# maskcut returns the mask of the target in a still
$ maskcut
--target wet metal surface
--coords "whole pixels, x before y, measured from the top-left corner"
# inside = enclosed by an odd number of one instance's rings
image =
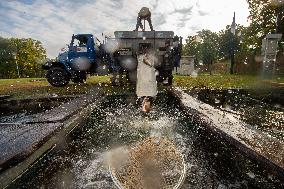
[[[84,96],[69,101],[59,106],[54,107],[51,109],[43,112],[27,115],[22,115],[24,116],[19,115],[3,116],[0,120],[2,124],[7,123],[27,124],[34,123],[40,123],[61,122],[65,119],[66,119],[71,115],[72,115],[80,109],[91,103],[97,95],[84,95]]]
[[[75,98],[75,96],[64,96],[60,97],[55,97],[35,98],[31,98],[21,99],[15,100],[17,99],[0,100],[0,122],[2,122],[9,118],[9,117],[13,118],[18,117],[22,117],[27,115],[32,114],[43,112],[52,109],[61,105]]]
[[[76,99],[70,101],[62,105],[47,111],[40,113],[29,115],[18,116],[20,115],[4,117],[2,117],[0,125],[0,173],[6,170],[10,167],[15,165],[20,162],[31,154],[37,149],[45,142],[56,132],[65,127],[64,121],[80,111],[87,106],[96,100],[100,94],[95,95],[86,95]]]
[[[2,168],[5,168],[1,165],[11,158],[15,161],[15,158],[19,158],[28,154],[32,152],[37,145],[39,143],[52,133],[62,125],[61,123],[49,123],[47,124],[29,124],[13,125],[9,125],[1,126],[0,135],[0,146],[1,150],[0,157],[0,164],[1,166],[0,173],[3,171]]]
[[[191,116],[184,112],[178,105],[178,100],[164,93],[159,95],[154,103],[154,107],[150,114],[146,115],[141,113],[139,108],[135,103],[136,99],[132,96],[113,96],[109,97],[94,110],[88,124],[81,130],[76,132],[71,139],[67,141],[68,147],[63,149],[61,148],[43,161],[41,166],[19,183],[18,187],[37,188],[115,188],[107,167],[106,162],[108,151],[114,148],[135,143],[149,136],[155,135],[166,137],[173,142],[184,156],[187,166],[187,173],[185,181],[182,188],[249,188],[280,188],[284,185],[280,181],[267,170],[253,161],[244,156],[235,148],[211,133],[207,133],[201,129],[198,125],[194,124]]]

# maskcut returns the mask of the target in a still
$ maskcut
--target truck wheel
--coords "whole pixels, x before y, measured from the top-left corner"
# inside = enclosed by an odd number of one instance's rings
[[[69,75],[65,69],[60,67],[51,67],[48,71],[46,75],[47,80],[52,86],[59,87],[66,86],[69,82],[70,78]]]
[[[74,78],[71,80],[75,83],[84,83],[85,79],[86,81],[86,77],[87,77],[85,72],[79,72],[81,73],[77,73],[79,74]]]
[[[72,80],[74,83],[84,83],[84,79],[80,78],[76,78]]]
[[[135,70],[136,71],[127,72],[127,78],[129,83],[132,84],[136,84],[137,80],[137,71]]]
[[[173,83],[173,76],[171,74],[168,78],[168,84],[170,87]]]

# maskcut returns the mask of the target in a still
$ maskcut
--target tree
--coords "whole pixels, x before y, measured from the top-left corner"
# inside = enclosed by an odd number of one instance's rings
[[[230,73],[233,74],[234,72],[235,58],[235,54],[239,52],[240,50],[240,35],[239,35],[241,32],[239,28],[241,28],[241,26],[238,26],[238,28],[236,31],[237,35],[235,35],[231,32],[230,27],[231,26],[227,26],[226,29],[227,30],[221,30],[219,33],[219,44],[220,42],[219,56],[226,59],[231,59]]]
[[[203,63],[208,65],[208,68],[210,72],[211,75],[212,73],[212,69],[211,69],[213,62],[217,60],[218,56],[219,48],[219,41],[218,34],[209,30],[203,30],[199,32],[198,31],[198,36],[199,36],[201,40],[200,55],[203,62]]]
[[[279,0],[247,0],[248,4],[249,4],[250,14],[251,23],[250,28],[252,34],[251,39],[253,45],[255,45],[258,50],[261,48],[261,39],[262,39],[269,33],[280,33],[284,34],[284,2]],[[282,39],[284,39],[284,35],[283,34]]]
[[[284,0],[247,0],[249,5],[250,13],[249,19],[252,21],[249,27],[245,27],[238,24],[236,34],[238,35],[233,35],[230,31],[230,26],[227,26],[226,29],[222,30],[217,34],[208,30],[201,30],[197,35],[188,37],[184,46],[183,55],[195,55],[195,61],[198,62],[201,60],[210,67],[215,60],[220,59],[227,59],[231,58],[232,60],[236,59],[237,62],[245,62],[249,59],[251,63],[256,62],[256,58],[261,54],[262,39],[269,33],[282,33],[282,42],[284,38]],[[233,73],[234,61],[231,61],[231,73]],[[280,45],[280,52],[283,52],[283,46],[283,41]],[[235,59],[231,57],[235,55]],[[198,38],[201,40],[196,40]]]
[[[16,73],[16,65],[13,64],[13,52],[10,45],[10,40],[0,37],[0,78],[9,78],[17,76],[12,74]]]
[[[43,75],[43,71],[41,68],[41,64],[46,57],[46,52],[43,47],[41,42],[30,38],[26,39],[11,38],[9,39],[0,38],[0,55],[1,73],[0,77],[5,78],[15,78],[17,75],[17,69],[16,60],[19,67],[20,77],[39,77]]]
[[[186,39],[186,43],[184,46],[183,51],[183,55],[190,55],[195,57],[195,63],[199,63],[202,60],[204,64],[208,64],[208,69],[211,75],[212,73],[211,66],[213,62],[217,60],[218,56],[219,46],[219,42],[218,34],[209,30],[204,30],[197,32],[197,35],[191,36],[190,36]]]
[[[199,64],[198,63],[200,60],[201,59],[200,54],[201,43],[198,41],[199,37],[197,36],[188,36],[187,40],[186,38],[186,43],[183,47],[183,51],[182,54],[185,55],[190,56],[194,56],[194,60],[195,64]]]

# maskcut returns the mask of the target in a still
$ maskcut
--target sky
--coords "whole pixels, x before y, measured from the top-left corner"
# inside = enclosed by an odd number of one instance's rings
[[[236,12],[236,23],[247,26],[248,22],[247,18],[249,15],[248,5],[246,0],[0,0],[0,36],[4,37],[33,38],[41,41],[47,50],[47,57],[52,58],[57,56],[61,48],[70,42],[72,34],[87,33],[93,34],[99,38],[104,34],[112,36],[114,31],[119,30],[131,30],[135,29],[137,14],[142,7],[149,7],[152,13],[152,21],[155,30],[161,30],[174,31],[176,34],[185,38],[203,29],[209,29],[213,31],[219,31],[232,23],[233,12]]]

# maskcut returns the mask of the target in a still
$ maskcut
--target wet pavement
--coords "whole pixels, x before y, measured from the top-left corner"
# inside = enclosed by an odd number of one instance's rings
[[[107,167],[106,161],[107,152],[113,148],[126,145],[132,144],[145,138],[152,135],[160,135],[165,137],[174,142],[179,151],[183,154],[187,165],[187,173],[185,181],[182,188],[214,188],[218,189],[225,188],[280,188],[284,186],[276,177],[260,165],[246,157],[235,148],[214,135],[203,130],[199,126],[194,123],[190,116],[179,107],[178,102],[175,98],[164,93],[158,95],[154,103],[154,107],[150,114],[146,115],[141,113],[139,107],[135,104],[136,100],[134,96],[110,96],[94,110],[89,122],[81,130],[77,130],[67,142],[65,147],[60,147],[43,160],[41,165],[32,173],[19,183],[18,187],[35,188],[115,188]]]
[[[0,122],[4,122],[8,119],[14,119],[17,117],[23,117],[27,115],[43,112],[44,112],[59,106],[77,97],[75,96],[59,96],[61,97],[56,97],[36,98],[15,99],[2,99],[2,101],[0,97]]]
[[[59,131],[68,127],[68,119],[80,112],[90,104],[100,98],[100,93],[93,95],[85,95],[81,97],[67,102],[50,110],[34,114],[27,114],[23,113],[13,114],[8,116],[4,116],[0,118],[0,172],[0,182],[3,179],[2,174],[7,176],[5,171],[21,162],[31,155],[55,134]],[[76,119],[72,119],[71,122]],[[75,118],[79,118],[80,116]]]

